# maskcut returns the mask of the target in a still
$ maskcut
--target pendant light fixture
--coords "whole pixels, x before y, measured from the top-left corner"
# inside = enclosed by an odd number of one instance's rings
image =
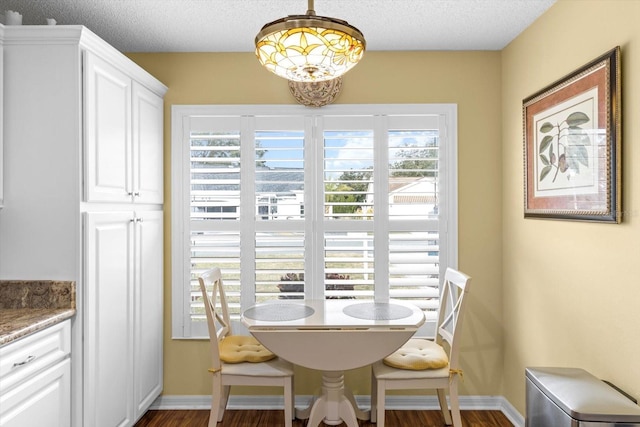
[[[356,65],[363,55],[366,45],[364,37],[360,31],[343,20],[315,15],[313,0],[308,0],[308,9],[305,15],[291,15],[266,24],[255,38],[257,58],[266,69],[281,77],[292,81],[305,82],[313,82],[331,80],[344,74]]]

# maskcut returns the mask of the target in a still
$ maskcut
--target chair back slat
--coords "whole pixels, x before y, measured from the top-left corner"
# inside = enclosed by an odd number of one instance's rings
[[[220,369],[221,365],[219,354],[219,343],[227,336],[232,334],[231,324],[221,271],[218,267],[214,267],[201,275],[198,279],[201,291],[206,314],[212,355],[212,369]],[[210,295],[208,289],[212,289]]]
[[[441,345],[445,342],[449,345],[449,360],[451,369],[458,369],[459,339],[465,311],[466,297],[469,291],[471,277],[451,268],[447,268],[445,274],[442,294],[438,311],[438,332],[436,338],[436,342]]]

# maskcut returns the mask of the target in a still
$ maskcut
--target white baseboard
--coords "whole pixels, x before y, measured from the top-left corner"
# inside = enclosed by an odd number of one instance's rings
[[[524,418],[503,396],[460,396],[460,406],[462,410],[500,410],[515,427],[524,427]],[[211,409],[211,397],[207,395],[160,395],[149,408],[155,410],[180,410]],[[232,410],[279,409],[283,408],[283,397],[276,395],[231,395],[229,400],[227,408]],[[385,407],[392,410],[438,410],[439,406],[436,396],[405,396],[393,395],[386,397]],[[303,396],[297,395],[295,399],[295,407],[306,407],[310,402],[313,396]],[[370,408],[370,396],[355,396],[358,406],[365,408]]]

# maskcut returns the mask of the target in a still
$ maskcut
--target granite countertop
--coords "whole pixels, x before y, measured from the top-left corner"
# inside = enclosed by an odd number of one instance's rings
[[[74,316],[76,312],[76,296],[75,281],[30,281],[0,280],[0,346],[4,345],[63,321]]]

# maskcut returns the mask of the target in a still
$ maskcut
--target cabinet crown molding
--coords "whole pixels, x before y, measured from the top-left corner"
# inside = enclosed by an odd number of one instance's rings
[[[58,25],[54,26],[40,25],[2,26],[0,23],[0,44],[3,38],[5,48],[20,45],[29,45],[74,46],[91,51],[105,60],[117,66],[137,80],[145,83],[148,88],[159,96],[164,96],[168,88],[145,70],[136,64],[85,26],[79,25]],[[4,30],[4,37],[1,36]]]

